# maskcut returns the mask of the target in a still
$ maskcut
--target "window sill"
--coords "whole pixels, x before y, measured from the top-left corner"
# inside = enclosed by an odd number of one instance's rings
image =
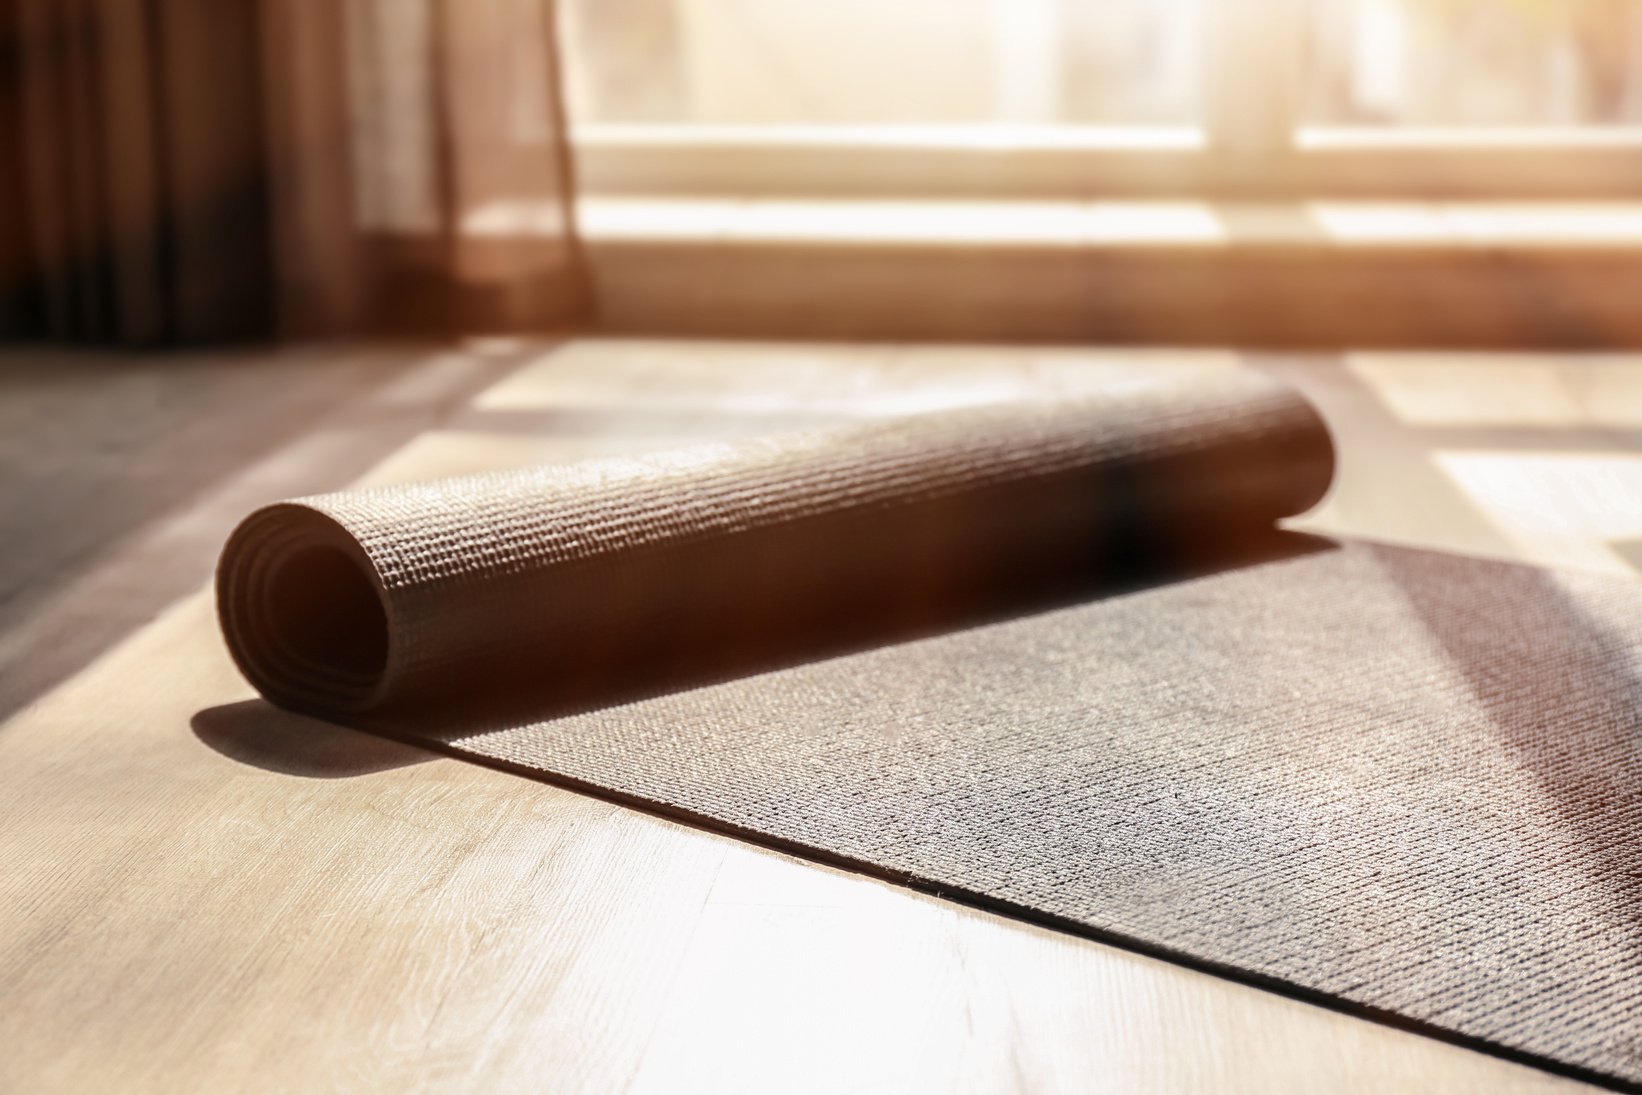
[[[1238,154],[1215,146],[1200,130],[1183,127],[882,127],[582,126],[572,132],[581,191],[594,196],[634,196],[886,198],[916,196],[997,199],[1075,199],[1094,196],[1264,199],[1373,198],[1395,200],[1415,197],[1553,199],[1629,199],[1642,172],[1642,131],[1627,128],[1546,130],[1306,129],[1292,146]]]
[[[681,199],[607,197],[582,200],[578,217],[605,328],[630,332],[790,337],[995,339],[1299,346],[1535,346],[1642,345],[1642,311],[1635,308],[1635,287],[1642,278],[1642,203],[1037,201]],[[494,211],[486,222],[493,230],[526,221]]]

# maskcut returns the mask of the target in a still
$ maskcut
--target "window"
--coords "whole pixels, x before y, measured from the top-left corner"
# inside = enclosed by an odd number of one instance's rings
[[[1574,127],[1642,124],[1642,5],[1630,0],[1311,0],[1308,28],[1309,69],[1302,117],[1307,126],[1388,127]]]
[[[574,103],[582,123],[816,126],[1061,125],[1195,125],[1199,106],[1200,0],[1098,0],[1082,4],[1053,0],[730,0],[676,3],[670,0],[576,0],[568,5]]]
[[[1634,0],[894,0],[566,0],[563,7],[571,116],[591,188],[1029,193],[1123,191],[1416,195],[1602,196],[1627,193],[1642,161],[1642,4]]]

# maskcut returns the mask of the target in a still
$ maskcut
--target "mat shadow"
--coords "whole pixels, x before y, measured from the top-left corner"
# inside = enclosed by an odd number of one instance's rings
[[[190,723],[196,738],[217,752],[236,761],[280,774],[317,779],[331,779],[368,775],[436,759],[436,754],[408,745],[281,710],[260,699],[209,707],[194,714]]]
[[[1588,884],[1609,890],[1621,907],[1636,910],[1630,931],[1642,946],[1642,808],[1635,794],[1637,772],[1642,771],[1642,678],[1636,673],[1636,651],[1630,639],[1615,632],[1571,595],[1552,572],[1520,564],[1490,563],[1485,596],[1467,581],[1474,563],[1464,558],[1378,549],[1376,557],[1492,721],[1501,743],[1540,785],[1567,833],[1578,836],[1590,855]],[[1628,1052],[1642,1065],[1641,1032]]]
[[[1274,529],[1198,548],[1188,558],[1177,554],[1162,562],[1151,552],[1107,559],[1097,571],[1076,572],[1051,568],[1037,574],[1023,573],[1006,588],[992,588],[974,596],[946,597],[909,613],[879,606],[862,609],[855,598],[781,613],[787,626],[730,627],[707,642],[645,645],[642,635],[622,650],[592,649],[576,662],[561,661],[531,682],[517,674],[475,684],[458,694],[423,694],[410,706],[383,709],[360,718],[359,728],[391,737],[452,745],[477,735],[627,705],[889,647],[1021,619],[1188,580],[1337,548],[1333,541],[1303,533]]]

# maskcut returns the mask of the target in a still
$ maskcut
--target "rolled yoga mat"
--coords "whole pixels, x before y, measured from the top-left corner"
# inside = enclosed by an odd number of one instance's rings
[[[1273,538],[1273,522],[1311,506],[1328,487],[1333,454],[1322,422],[1291,390],[1249,373],[1185,385],[1138,385],[1106,399],[975,409],[669,453],[297,500],[257,511],[231,536],[218,573],[219,608],[230,650],[251,681],[275,703],[633,804],[1596,1080],[1642,1084],[1642,610],[1635,584],[1391,548]]]
[[[1198,565],[1270,535],[1275,520],[1313,506],[1329,485],[1333,453],[1324,424],[1297,394],[1249,372],[1186,385],[1145,384],[1108,399],[1014,404],[883,421],[817,433],[701,445],[683,451],[297,500],[255,512],[232,536],[220,565],[220,605],[229,645],[244,672],[270,699],[297,710],[328,716],[497,700],[498,691],[528,707],[584,702],[747,667],[770,655],[917,631],[1030,600],[1076,581]]]

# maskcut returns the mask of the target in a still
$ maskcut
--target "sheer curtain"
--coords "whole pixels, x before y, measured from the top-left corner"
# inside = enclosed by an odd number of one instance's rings
[[[572,184],[562,111],[553,0],[0,0],[0,177],[0,332],[12,336],[140,345],[377,329],[432,331],[545,329],[574,320],[589,304],[571,216]]]

